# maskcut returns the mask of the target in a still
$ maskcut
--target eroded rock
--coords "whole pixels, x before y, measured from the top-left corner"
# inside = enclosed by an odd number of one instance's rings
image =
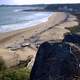
[[[36,57],[32,70],[30,78],[30,80],[72,80],[76,77],[74,76],[78,76],[79,65],[78,58],[78,56],[77,58],[75,52],[73,52],[74,47],[72,47],[69,43],[63,42],[58,42],[60,43],[56,42],[57,43],[50,42],[46,42],[42,44],[41,44],[37,53]]]

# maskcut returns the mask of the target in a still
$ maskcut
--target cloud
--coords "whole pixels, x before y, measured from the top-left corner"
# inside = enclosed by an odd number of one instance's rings
[[[60,3],[58,4],[63,3],[80,3],[80,0],[14,0],[15,4],[42,4],[40,3],[44,4],[42,3],[47,4],[51,4]]]
[[[80,0],[0,0],[0,4],[1,3],[14,4],[19,4],[17,5],[26,4],[56,4],[69,3],[80,3]]]

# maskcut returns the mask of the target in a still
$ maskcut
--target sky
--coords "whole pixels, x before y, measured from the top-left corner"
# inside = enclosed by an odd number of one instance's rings
[[[55,4],[60,3],[58,4],[63,3],[80,3],[80,0],[0,0],[0,4],[6,4],[13,5],[13,4],[17,5],[21,5],[34,4],[54,4],[57,3]]]

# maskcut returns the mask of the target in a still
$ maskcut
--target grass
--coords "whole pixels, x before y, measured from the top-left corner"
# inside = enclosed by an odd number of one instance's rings
[[[31,70],[30,70],[26,68],[21,68],[17,69],[7,69],[4,71],[0,71],[0,80],[29,80],[29,78]]]
[[[22,67],[10,68],[6,68],[6,66],[4,61],[0,56],[0,80],[29,80],[29,78],[31,70],[27,69],[26,67]]]
[[[74,26],[69,28],[65,28],[68,29],[70,32],[70,34],[75,34],[80,35],[80,25],[76,26]],[[75,44],[80,46],[80,43],[75,43]]]
[[[78,26],[76,26],[68,28],[66,29],[70,30],[71,33],[75,34],[79,33],[80,35],[80,25]]]
[[[7,69],[6,68],[5,62],[0,55],[0,71]]]

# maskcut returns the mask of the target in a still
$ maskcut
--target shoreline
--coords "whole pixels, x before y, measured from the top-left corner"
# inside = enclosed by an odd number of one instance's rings
[[[64,39],[64,34],[68,33],[69,31],[69,33],[71,32],[67,29],[66,28],[74,27],[75,26],[79,25],[79,21],[78,23],[76,16],[73,15],[68,13],[62,12],[54,12],[48,19],[48,21],[42,23],[35,26],[19,30],[14,31],[12,32],[0,33],[0,55],[7,65],[8,66],[10,67],[18,65],[20,62],[21,61],[25,61],[23,62],[27,61],[30,56],[31,56],[32,64],[34,63],[36,53],[37,53],[38,48],[40,44],[46,41],[53,40],[53,41],[62,40]],[[6,56],[7,54],[7,58]]]
[[[4,28],[6,29],[2,28],[2,30],[0,30],[0,33],[12,32],[23,29],[27,29],[27,28],[35,26],[47,21],[48,21],[48,20],[47,16],[46,18],[40,19],[36,21],[37,20],[33,21],[28,22],[30,23],[25,23],[15,24],[3,25],[0,27],[6,27]],[[12,29],[11,27],[12,25]],[[19,25],[19,29],[18,27]],[[9,27],[9,31],[8,29]]]
[[[66,19],[67,21],[66,17],[67,18],[66,16],[67,16],[67,13],[63,12],[54,12],[48,19],[48,21],[35,25],[30,27],[18,30],[4,33],[0,33],[0,44],[2,44],[4,42],[8,41],[9,42],[10,39],[13,38],[14,41],[18,41],[17,39],[14,39],[14,38],[18,36],[19,40],[21,38],[21,36],[25,36],[23,37],[27,39],[34,35],[39,35],[39,33],[41,33],[40,35],[42,34],[42,36],[46,37],[44,36],[45,34],[45,30],[47,30],[52,27],[53,28],[54,26],[54,30],[52,29],[54,32],[52,33],[53,35],[55,32],[56,36],[54,35],[53,36],[55,37],[55,41],[58,37],[61,38],[62,38],[64,33],[68,32],[70,31],[64,28],[69,27],[73,27],[74,25],[78,25],[78,22],[74,21],[76,20],[76,17],[71,15],[72,16],[68,18],[69,19],[67,23]],[[62,34],[58,36],[56,35],[60,34],[57,32],[58,31]],[[48,33],[47,36],[49,36]],[[10,41],[10,42],[14,42],[12,41]],[[68,15],[70,15],[69,13]],[[72,18],[72,22],[71,20]],[[70,23],[69,21],[70,19]],[[40,32],[44,32],[42,33]],[[53,37],[52,39],[54,39]],[[59,31],[60,30],[62,31]]]
[[[15,22],[12,20],[12,23],[10,23],[10,20],[5,20],[5,21],[3,21],[2,25],[0,25],[0,33],[4,33],[4,32],[11,32],[11,31],[15,31],[15,30],[24,29],[28,27],[34,26],[38,24],[39,24],[47,21],[49,16],[51,16],[52,15],[52,12],[50,12],[48,13],[48,12],[44,13],[43,12],[40,13],[40,12],[35,12],[36,13],[28,16],[26,16],[21,19],[24,19],[24,21],[16,22],[16,19]],[[5,23],[6,21],[9,22],[8,24],[7,23]],[[17,21],[19,21],[18,19]],[[20,18],[20,17],[19,17]],[[14,18],[13,18],[14,19]],[[3,25],[4,24],[4,25]]]

